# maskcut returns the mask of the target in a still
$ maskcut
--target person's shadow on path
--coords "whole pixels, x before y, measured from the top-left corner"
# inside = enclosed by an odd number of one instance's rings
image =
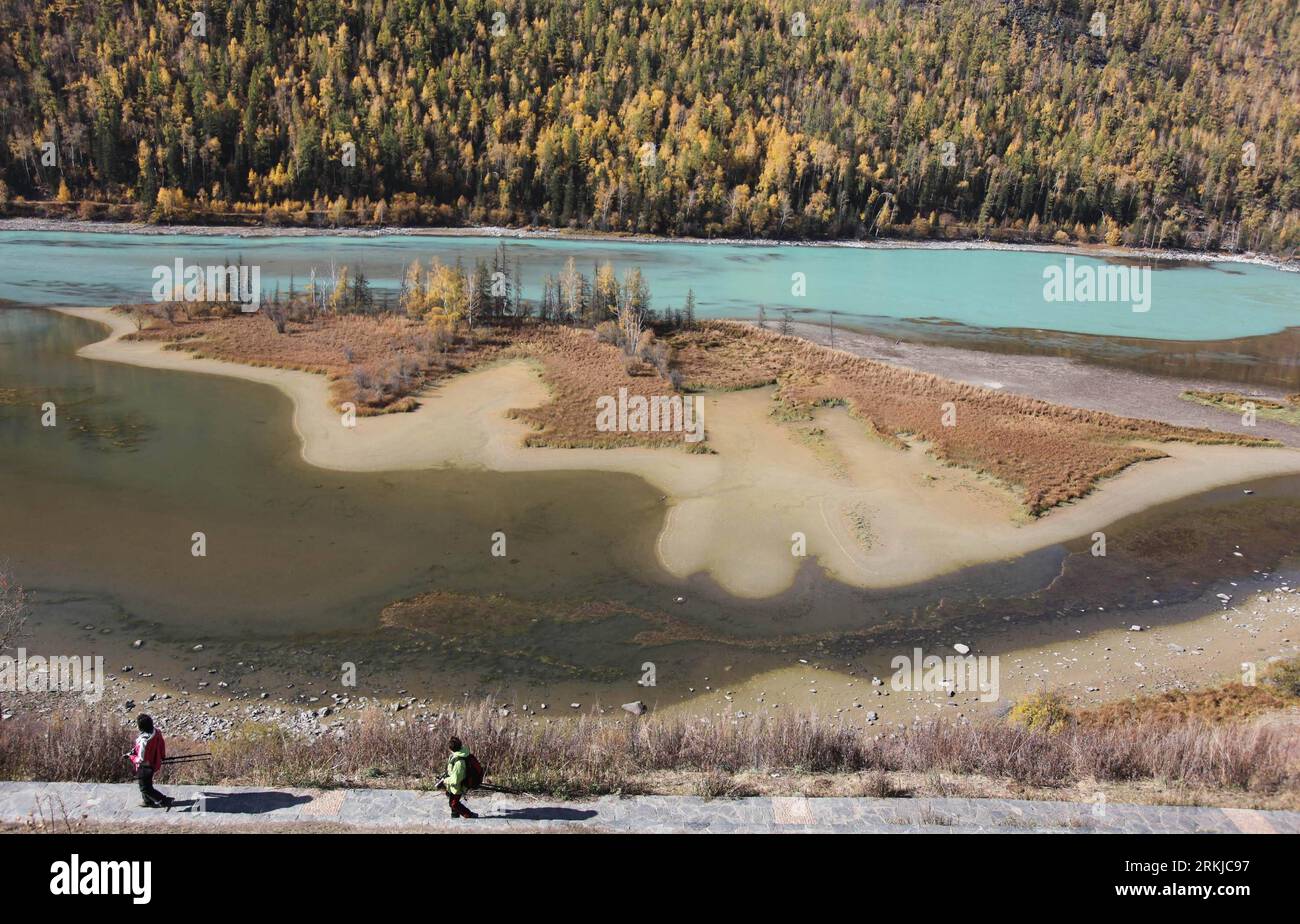
[[[519,820],[562,821],[585,821],[594,817],[598,814],[596,810],[538,806],[526,808],[502,809],[499,813],[486,817]]]
[[[173,803],[174,810],[181,808],[190,813],[263,814],[313,801],[311,796],[274,791],[255,792],[221,793],[202,793],[198,798],[186,800],[178,800]]]

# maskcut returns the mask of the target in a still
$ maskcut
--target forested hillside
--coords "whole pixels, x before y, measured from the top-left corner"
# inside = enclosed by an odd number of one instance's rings
[[[615,232],[779,238],[973,235],[1290,253],[1300,241],[1300,18],[1295,0],[817,0],[276,0],[5,0],[0,6],[0,209],[9,214],[324,225],[539,225]]]

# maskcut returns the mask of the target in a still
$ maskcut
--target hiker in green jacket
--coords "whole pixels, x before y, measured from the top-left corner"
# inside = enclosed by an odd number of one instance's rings
[[[447,744],[451,753],[448,761],[446,777],[439,782],[438,788],[445,788],[448,796],[452,818],[476,818],[479,816],[462,803],[462,798],[467,788],[470,764],[473,759],[469,751],[463,747],[461,740],[453,735]]]

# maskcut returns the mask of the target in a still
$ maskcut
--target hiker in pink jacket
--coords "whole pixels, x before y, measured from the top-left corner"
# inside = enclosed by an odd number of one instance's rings
[[[147,714],[140,714],[137,719],[137,725],[141,733],[137,738],[131,752],[127,755],[135,771],[141,794],[143,807],[170,807],[173,800],[156,790],[152,783],[153,777],[161,768],[166,755],[165,739],[160,731],[155,729],[152,718]]]

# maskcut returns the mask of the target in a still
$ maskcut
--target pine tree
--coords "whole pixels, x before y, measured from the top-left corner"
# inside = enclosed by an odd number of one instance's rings
[[[1095,41],[1079,3],[1050,4],[1046,13],[995,0],[932,0],[921,16],[912,4],[827,0],[818,6],[816,30],[797,42],[775,25],[784,14],[764,0],[730,0],[722,5],[675,3],[577,4],[561,13],[515,3],[524,26],[499,42],[483,35],[484,19],[448,4],[300,2],[280,8],[265,1],[231,0],[209,19],[208,41],[194,42],[171,0],[80,1],[6,4],[0,70],[11,78],[0,87],[0,212],[79,200],[116,217],[314,225],[479,223],[560,226],[677,235],[803,238],[972,234],[1176,245],[1214,241],[1286,254],[1300,245],[1300,200],[1293,138],[1300,137],[1300,103],[1293,97],[1296,5],[1274,0],[1211,4],[1182,0],[1113,0],[1105,5],[1123,40]],[[511,291],[493,295],[496,316],[522,314],[521,274],[497,260]],[[58,164],[43,161],[43,144],[57,140]]]

